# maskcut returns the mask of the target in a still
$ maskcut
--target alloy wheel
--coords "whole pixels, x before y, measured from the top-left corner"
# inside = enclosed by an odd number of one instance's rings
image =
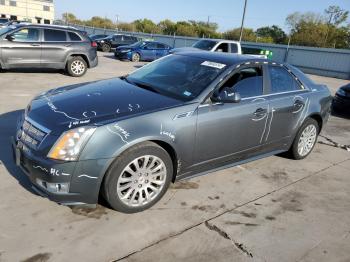
[[[317,129],[314,124],[309,124],[311,125],[306,126],[301,135],[298,142],[298,154],[303,157],[310,153],[316,141],[317,137]]]
[[[78,60],[76,60],[72,62],[71,66],[71,70],[75,75],[79,75],[83,74],[85,70],[85,66],[83,62]]]
[[[119,177],[117,183],[117,193],[120,200],[126,205],[132,207],[139,207],[148,204],[158,196],[162,190],[165,184],[167,172],[165,164],[159,157],[152,155],[145,155],[135,159],[126,166]]]

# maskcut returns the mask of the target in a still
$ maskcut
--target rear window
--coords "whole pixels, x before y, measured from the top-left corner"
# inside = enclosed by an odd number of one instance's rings
[[[73,32],[68,32],[69,37],[71,41],[81,41],[82,40],[80,36],[77,34]]]
[[[67,36],[65,31],[58,30],[46,29],[44,31],[44,40],[47,41],[51,41],[58,42],[67,41]]]

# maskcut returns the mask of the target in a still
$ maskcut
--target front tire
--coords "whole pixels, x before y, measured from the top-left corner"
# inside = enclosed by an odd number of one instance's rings
[[[78,56],[76,57],[72,57],[68,60],[67,65],[67,71],[70,76],[75,77],[80,77],[86,74],[87,70],[87,66],[88,67],[86,62],[82,57]]]
[[[103,183],[102,194],[111,207],[116,210],[125,213],[134,213],[142,211],[151,207],[160,200],[167,190],[172,179],[173,169],[172,161],[169,155],[163,148],[152,142],[147,142],[135,146],[129,149],[117,158],[111,166],[107,173]]]
[[[297,134],[293,143],[290,151],[293,158],[297,160],[303,159],[307,157],[312,151],[317,141],[317,139],[319,132],[319,126],[317,121],[311,118],[310,118],[305,121],[299,130]]]
[[[131,59],[132,62],[139,62],[141,58],[139,53],[133,53]]]

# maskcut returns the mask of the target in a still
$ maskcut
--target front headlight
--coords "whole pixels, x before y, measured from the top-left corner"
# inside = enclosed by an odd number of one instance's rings
[[[104,43],[106,41],[102,40],[101,39],[100,43]]]
[[[127,53],[131,51],[132,50],[128,49],[126,50],[122,50],[119,52],[126,53]]]
[[[73,129],[63,133],[59,138],[51,149],[48,155],[48,158],[67,161],[76,161],[82,148],[90,137],[94,132],[97,129],[93,127],[81,127],[79,128]]]
[[[346,92],[342,89],[340,88],[339,90],[338,88],[337,95],[343,96],[346,96]]]

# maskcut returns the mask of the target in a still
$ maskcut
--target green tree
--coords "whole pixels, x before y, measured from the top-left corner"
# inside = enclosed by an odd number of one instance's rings
[[[175,23],[168,19],[161,21],[158,23],[158,27],[159,27],[163,34],[168,35],[176,33],[176,23]]]
[[[133,23],[135,24],[136,30],[142,32],[147,33],[151,33],[156,34],[161,33],[161,31],[159,27],[151,20],[147,19],[138,19],[140,20],[135,20]]]
[[[274,26],[269,26],[258,28],[256,31],[256,35],[257,35],[259,39],[265,39],[265,41],[263,42],[282,44],[286,42],[287,37],[285,32],[281,28],[276,25],[272,25]]]
[[[257,39],[257,37],[253,29],[249,28],[244,28],[243,31],[242,41],[255,42]],[[223,33],[223,36],[225,39],[234,40],[238,41],[240,37],[240,28],[236,28],[231,30],[230,30]]]

